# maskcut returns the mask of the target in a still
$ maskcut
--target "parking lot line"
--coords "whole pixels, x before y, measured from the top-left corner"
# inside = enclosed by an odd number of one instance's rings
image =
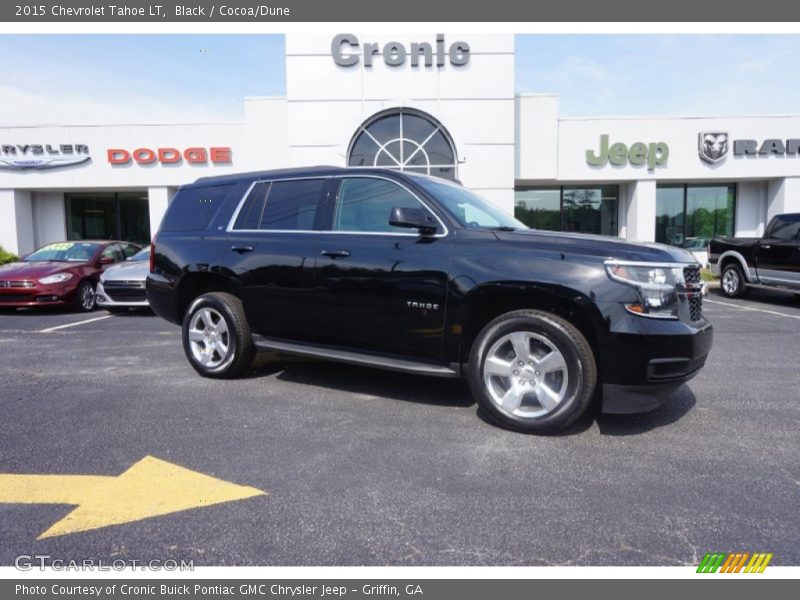
[[[116,315],[109,314],[104,316],[94,318],[52,327],[47,328],[39,330],[38,332],[43,333],[48,333],[63,329],[85,324],[102,320],[110,318]]]
[[[776,315],[789,318],[800,319],[800,315],[793,315],[771,310],[740,305],[732,303],[712,300],[706,298],[703,302],[736,308],[743,310],[753,311]]]

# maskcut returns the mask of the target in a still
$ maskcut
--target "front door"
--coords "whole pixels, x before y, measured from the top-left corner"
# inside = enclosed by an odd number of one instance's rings
[[[332,203],[330,231],[321,235],[317,266],[317,304],[322,315],[319,331],[329,343],[435,360],[441,357],[451,238],[444,226],[412,191],[388,178],[364,175],[340,178],[330,195]],[[390,212],[395,208],[424,208],[439,225],[435,235],[422,235],[414,230],[389,225]]]
[[[757,256],[756,260],[759,280],[766,283],[796,287],[800,288],[800,215],[778,215],[770,222],[764,237],[758,244]]]

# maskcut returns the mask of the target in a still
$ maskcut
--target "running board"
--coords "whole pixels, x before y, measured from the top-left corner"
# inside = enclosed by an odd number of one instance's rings
[[[268,350],[297,355],[321,358],[333,361],[403,372],[413,373],[422,375],[442,377],[460,377],[459,372],[450,367],[429,363],[358,352],[336,348],[269,338],[253,333],[252,338],[255,345],[259,350]]]

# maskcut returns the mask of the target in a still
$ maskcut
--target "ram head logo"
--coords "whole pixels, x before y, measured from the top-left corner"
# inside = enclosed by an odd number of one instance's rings
[[[699,155],[702,160],[710,164],[716,164],[723,160],[727,154],[728,150],[728,132],[700,132],[698,138],[698,145]]]

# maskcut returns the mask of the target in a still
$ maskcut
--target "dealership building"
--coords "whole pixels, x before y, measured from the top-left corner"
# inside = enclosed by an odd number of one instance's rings
[[[759,236],[774,213],[800,212],[800,116],[561,118],[558,96],[546,93],[515,93],[515,47],[513,35],[443,34],[381,34],[333,32],[329,35],[286,35],[286,97],[245,97],[244,121],[226,123],[188,123],[3,127],[0,123],[0,246],[21,255],[54,240],[89,238],[116,238],[145,243],[151,238],[178,186],[201,177],[290,166],[325,165],[395,168],[458,180],[524,222],[536,228],[586,232],[699,248],[713,235]]]

